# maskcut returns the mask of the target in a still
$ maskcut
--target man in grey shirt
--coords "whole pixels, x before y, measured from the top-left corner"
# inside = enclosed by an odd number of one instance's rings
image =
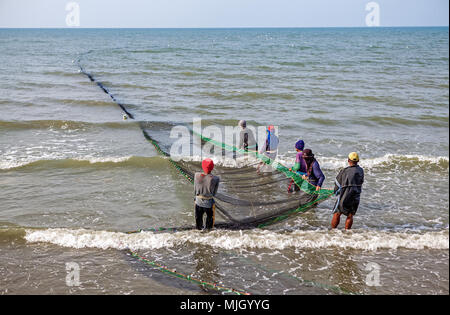
[[[199,172],[195,173],[194,180],[195,204],[195,213],[196,227],[198,230],[202,230],[204,225],[203,223],[203,219],[205,212],[207,216],[205,227],[208,230],[214,227],[215,213],[214,197],[217,192],[219,186],[220,178],[211,174],[214,167],[214,162],[210,159],[205,159],[202,164],[203,173]]]
[[[238,149],[242,149],[246,152],[251,151],[257,151],[258,147],[253,133],[250,129],[247,128],[247,124],[245,120],[238,121],[241,128],[241,129],[239,137],[239,142]]]
[[[334,191],[338,196],[335,206],[333,218],[331,224],[331,228],[335,228],[339,225],[341,213],[348,217],[347,218],[345,224],[345,229],[347,230],[351,229],[353,222],[353,217],[356,213],[360,202],[360,195],[362,190],[362,186],[364,182],[364,171],[359,165],[358,167],[359,157],[356,152],[351,152],[348,157],[348,162],[349,166],[340,171],[340,172],[336,178]]]

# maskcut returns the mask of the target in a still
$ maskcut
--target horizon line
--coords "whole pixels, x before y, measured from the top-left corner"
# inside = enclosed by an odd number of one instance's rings
[[[0,27],[0,29],[59,29],[63,30],[72,29],[307,29],[330,28],[363,28],[368,29],[391,28],[438,28],[436,27],[445,28],[449,28],[449,25],[425,25],[405,26],[399,25],[397,26],[241,26],[219,27],[66,27],[68,26],[59,27]]]

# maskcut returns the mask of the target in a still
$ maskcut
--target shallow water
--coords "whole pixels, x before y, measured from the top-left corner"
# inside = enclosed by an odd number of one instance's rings
[[[252,293],[269,294],[448,294],[448,207],[449,203],[448,28],[384,28],[380,29],[64,30],[0,30],[0,73],[0,220],[0,293],[29,293],[203,294],[212,292],[161,273],[130,256],[127,248],[183,273]],[[238,120],[245,119],[252,125],[279,125],[280,147],[279,161],[289,166],[294,160],[293,144],[300,137],[313,150],[326,176],[325,187],[330,187],[348,152],[359,151],[366,176],[361,203],[352,232],[328,231],[332,198],[307,212],[263,230],[235,231],[218,230],[204,235],[196,231],[123,233],[140,229],[193,225],[192,187],[144,137],[137,121],[145,121],[162,141],[168,141],[163,134],[174,125],[190,123],[194,117],[202,117],[203,124],[236,125]],[[95,84],[79,71],[77,60],[121,102],[137,119],[124,121],[121,109]],[[70,287],[65,284],[67,262],[77,262],[81,268],[81,287]],[[380,286],[367,285],[372,263],[379,264]]]

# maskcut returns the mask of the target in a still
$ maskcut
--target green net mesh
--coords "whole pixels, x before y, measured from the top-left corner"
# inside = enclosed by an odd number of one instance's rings
[[[330,197],[334,192],[326,188],[316,192],[316,187],[310,184],[299,175],[280,163],[257,152],[247,152],[234,146],[206,137],[196,132],[191,129],[192,135],[200,138],[203,143],[209,143],[222,150],[248,156],[248,162],[243,167],[235,168],[216,166],[213,173],[221,178],[219,190],[215,198],[216,208],[224,221],[216,223],[216,227],[233,228],[245,228],[264,227],[281,221],[306,210]],[[155,132],[150,131],[145,124],[141,124],[145,136],[161,154],[168,157],[172,165],[192,183],[195,172],[201,172],[201,162],[187,160],[175,161],[170,158],[168,145],[164,147],[160,142],[154,139]],[[256,168],[258,164],[269,166],[271,170],[261,173],[257,173]],[[288,193],[287,189],[290,184],[298,185],[298,191],[294,193]],[[161,129],[157,130],[161,137]]]

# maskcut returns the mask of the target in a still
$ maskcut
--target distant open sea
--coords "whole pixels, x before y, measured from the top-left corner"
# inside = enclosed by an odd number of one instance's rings
[[[210,294],[203,287],[163,274],[129,255],[126,249],[131,248],[149,259],[199,278],[256,294],[449,294],[449,27],[421,28],[141,29],[0,29],[0,294]],[[190,225],[194,222],[191,184],[183,179],[143,136],[137,122],[144,121],[154,126],[156,133],[175,124],[190,123],[195,116],[201,118],[205,124],[234,125],[243,118],[253,125],[277,125],[280,137],[279,162],[292,166],[295,158],[294,142],[301,137],[313,151],[326,176],[324,187],[333,188],[335,175],[344,166],[348,152],[359,151],[366,178],[353,232],[329,231],[333,198],[302,214],[265,229],[242,231],[216,230],[206,234],[197,231],[126,233],[137,229]],[[123,120],[123,112],[99,87],[80,72],[79,64],[104,85],[137,119]],[[66,285],[66,263],[77,263],[80,267],[80,286]],[[375,264],[380,279],[375,285],[366,281]]]

